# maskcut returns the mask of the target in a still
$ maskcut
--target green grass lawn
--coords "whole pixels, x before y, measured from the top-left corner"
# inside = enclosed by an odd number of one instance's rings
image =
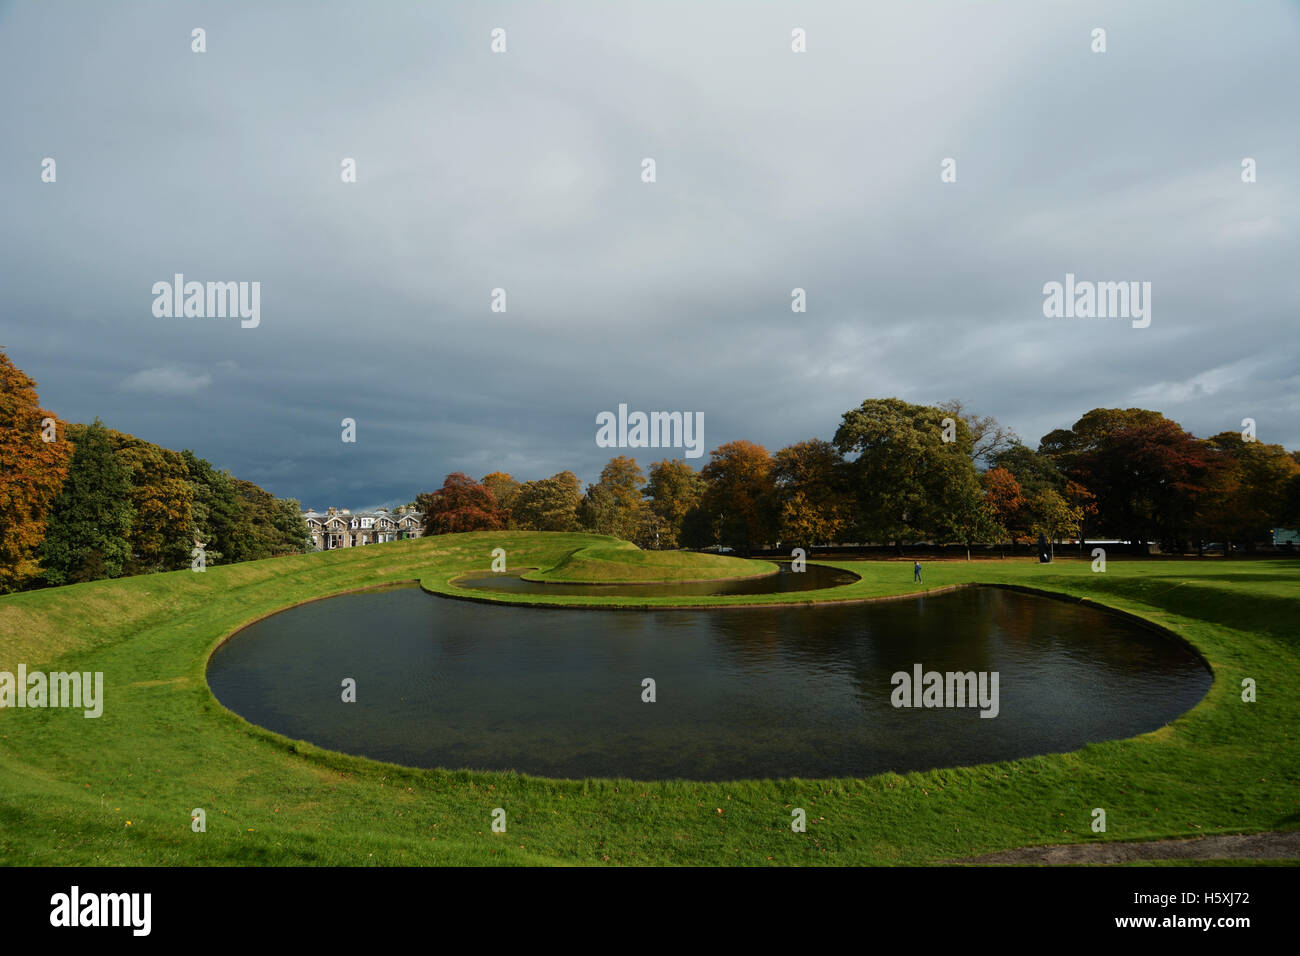
[[[526,579],[538,581],[605,584],[671,581],[678,582],[744,578],[776,573],[780,569],[774,562],[744,560],[723,555],[698,553],[686,551],[642,551],[627,541],[614,544],[604,543],[576,548],[551,567],[528,572],[523,575]]]
[[[1147,839],[1297,827],[1300,822],[1300,657],[1297,653],[1300,563],[1276,561],[1112,561],[1103,575],[1076,559],[1042,567],[1031,560],[926,562],[924,586],[912,585],[911,562],[833,562],[861,574],[862,580],[833,591],[733,598],[690,598],[690,604],[782,603],[889,596],[978,582],[1027,586],[1117,607],[1174,631],[1208,659],[1217,677],[1205,701],[1170,725],[1140,737],[1011,762],[860,779],[755,781],[723,783],[546,780],[515,775],[409,769],[320,750],[252,726],[217,703],[203,680],[207,656],[232,630],[290,604],[358,588],[419,579],[427,589],[465,596],[447,582],[466,571],[489,569],[492,547],[505,547],[511,567],[553,568],[582,547],[608,556],[619,543],[594,535],[503,532],[439,537],[221,567],[85,584],[0,598],[0,669],[103,671],[105,680],[104,716],[92,720],[71,709],[0,710],[0,860],[10,865],[437,864],[916,864],[1041,843]],[[1094,806],[1107,809],[1108,832],[1094,835],[1088,828]],[[1239,688],[1245,676],[1258,681],[1258,703],[1242,703]],[[565,603],[627,605],[632,598],[563,598]],[[507,810],[507,833],[491,833],[491,813],[497,806]],[[807,833],[789,829],[793,807],[807,810]],[[193,808],[206,810],[207,833],[190,831]],[[515,594],[515,603],[558,603],[556,598]]]

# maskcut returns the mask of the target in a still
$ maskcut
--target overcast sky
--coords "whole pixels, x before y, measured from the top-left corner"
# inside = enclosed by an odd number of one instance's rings
[[[452,472],[508,471],[525,481],[569,468],[589,482],[614,451],[595,445],[597,413],[618,408],[703,412],[705,450],[742,437],[775,449],[807,437],[831,438],[843,412],[874,396],[931,404],[955,397],[1015,429],[1029,444],[1094,407],[1154,407],[1204,436],[1256,419],[1261,439],[1300,448],[1297,213],[1300,202],[1300,5],[1201,3],[530,3],[0,3],[0,347],[38,383],[42,405],[68,420],[92,420],[207,459],[278,494],[318,508],[404,503]],[[152,286],[178,273],[188,280],[261,282],[260,326],[242,329],[238,319],[154,317]],[[1151,282],[1151,323],[1043,317],[1044,282],[1079,280]],[[342,418],[357,420],[357,443],[341,442]],[[791,313],[793,288],[807,290],[807,313]],[[343,158],[356,158],[358,182],[341,182]],[[1258,182],[1242,183],[1242,158],[1256,159]],[[791,52],[793,28],[807,30],[807,53]],[[939,181],[944,158],[957,160],[957,182]],[[506,289],[507,312],[489,311],[495,287]],[[207,53],[191,52],[194,27],[206,30]],[[657,182],[641,182],[644,157],[655,159]],[[41,182],[43,158],[56,160],[56,182]],[[1095,27],[1106,29],[1106,53],[1091,52]],[[505,29],[506,53],[490,50],[495,27]],[[665,452],[632,450],[645,467]]]

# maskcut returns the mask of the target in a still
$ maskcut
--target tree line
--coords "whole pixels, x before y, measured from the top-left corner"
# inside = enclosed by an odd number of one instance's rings
[[[311,542],[297,500],[276,498],[256,485],[216,468],[190,451],[176,452],[103,426],[98,419],[90,425],[63,422],[40,407],[35,384],[0,351],[0,592],[191,567],[194,547],[202,546],[205,564],[237,562],[305,551]]]
[[[1104,538],[1159,544],[1164,551],[1188,552],[1209,541],[1251,549],[1277,527],[1300,527],[1300,454],[1231,430],[1200,439],[1156,410],[1093,408],[1067,429],[1053,430],[1032,449],[991,417],[974,414],[958,401],[927,407],[891,398],[871,399],[844,413],[831,441],[809,438],[772,453],[747,439],[721,444],[698,472],[680,458],[657,461],[645,473],[634,458],[617,455],[585,489],[571,470],[530,482],[496,471],[477,481],[462,473],[449,474],[439,489],[417,496],[426,534],[503,529],[597,532],[656,549],[727,547],[745,554],[759,549],[927,542],[970,546],[1037,539]],[[303,552],[311,543],[297,500],[280,499],[187,451],[176,452],[102,426],[61,422],[40,407],[35,384],[0,351],[0,592],[190,567],[194,547],[203,547],[205,563],[227,563]]]
[[[744,553],[772,547],[809,549],[839,544],[900,545],[919,542],[965,545],[1023,541],[1101,538],[1160,545],[1167,552],[1188,552],[1214,541],[1252,549],[1276,528],[1300,526],[1300,454],[1231,430],[1202,440],[1155,410],[1093,408],[1069,428],[1050,431],[1034,449],[989,416],[977,415],[957,400],[930,407],[888,398],[867,400],[844,414],[832,440],[802,440],[772,454],[760,444],[740,439],[719,446],[699,472],[679,458],[654,462],[645,473],[633,457],[617,455],[585,490],[571,471],[524,483],[501,471],[476,480],[460,472],[448,475],[440,488],[417,497],[427,535],[478,530],[588,531],[616,536],[650,549],[725,547]]]

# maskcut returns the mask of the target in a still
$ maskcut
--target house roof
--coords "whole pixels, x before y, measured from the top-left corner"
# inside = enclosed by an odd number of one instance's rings
[[[419,520],[418,512],[407,511],[403,513],[391,512],[386,509],[381,509],[358,511],[350,511],[346,509],[336,509],[332,515],[328,512],[319,512],[312,509],[306,509],[301,512],[303,519],[309,519],[313,518],[324,519],[329,517],[380,518],[387,518],[393,520],[399,520],[405,517],[411,517]]]

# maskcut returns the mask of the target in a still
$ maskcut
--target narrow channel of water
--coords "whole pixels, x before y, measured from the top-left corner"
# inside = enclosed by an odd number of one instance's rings
[[[468,575],[452,582],[457,587],[508,593],[520,593],[571,596],[577,595],[659,597],[741,595],[797,592],[842,586],[858,580],[858,576],[852,572],[809,563],[803,571],[792,573],[789,562],[780,565],[777,573],[736,580],[640,583],[630,584],[578,584],[529,581],[521,577],[519,572],[488,573]]]

